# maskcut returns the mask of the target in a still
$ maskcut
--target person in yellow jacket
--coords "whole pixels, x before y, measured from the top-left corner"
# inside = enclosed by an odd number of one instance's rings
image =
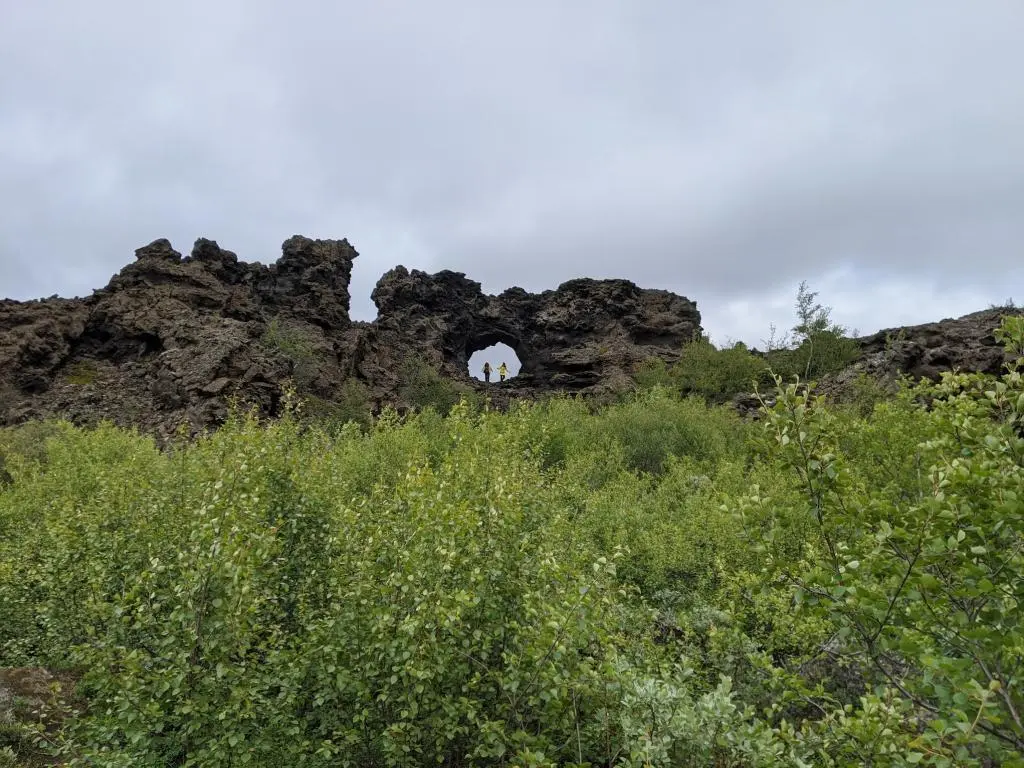
[[[503,382],[507,376],[508,370],[507,365],[503,361],[498,368],[499,380]]]

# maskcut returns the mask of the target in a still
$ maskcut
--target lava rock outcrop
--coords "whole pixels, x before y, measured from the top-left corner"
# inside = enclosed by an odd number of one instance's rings
[[[222,422],[232,397],[255,405],[265,416],[279,412],[285,382],[294,381],[305,396],[330,403],[348,378],[362,381],[376,406],[397,401],[401,372],[408,361],[430,366],[467,386],[481,386],[468,376],[467,363],[473,352],[502,341],[514,349],[522,364],[521,375],[501,386],[522,396],[558,391],[593,393],[628,385],[634,364],[652,356],[674,361],[683,343],[700,333],[700,315],[694,302],[666,291],[641,289],[629,281],[578,279],[536,295],[516,287],[492,297],[460,272],[429,274],[399,266],[382,276],[372,295],[379,313],[374,323],[355,323],[349,317],[351,271],[358,252],[345,240],[317,240],[296,236],[283,243],[282,256],[271,266],[243,262],[213,241],[200,238],[184,258],[163,238],[136,250],[136,260],[114,276],[106,287],[81,300],[56,298],[25,302],[0,300],[0,425],[59,415],[80,423],[109,420],[166,436],[184,422],[194,431]]]
[[[281,257],[273,264],[246,263],[211,240],[199,239],[186,257],[161,238],[137,250],[135,261],[116,274],[106,287],[80,299],[0,300],[0,426],[57,415],[81,424],[107,420],[166,437],[185,423],[194,432],[224,420],[232,398],[253,405],[265,416],[279,414],[286,385],[292,382],[309,402],[330,405],[343,398],[347,382],[358,381],[373,406],[402,405],[402,371],[427,366],[465,387],[486,388],[467,374],[468,359],[476,351],[502,341],[516,351],[522,367],[517,378],[485,389],[498,402],[556,392],[598,394],[628,389],[636,364],[653,356],[674,363],[683,344],[702,332],[696,303],[668,291],[643,289],[626,280],[575,279],[540,294],[513,287],[496,296],[484,294],[480,284],[457,272],[427,273],[398,266],[383,275],[372,293],[379,316],[371,323],[351,321],[349,284],[357,251],[345,240],[315,240],[295,235],[283,244]],[[939,322],[885,331],[858,340],[862,353],[856,364],[820,383],[823,389],[841,389],[862,373],[885,378],[901,373],[934,379],[950,368],[998,373],[1006,359],[992,332],[1008,309],[993,309]]]
[[[1014,307],[993,308],[921,325],[884,329],[874,334],[856,339],[861,349],[858,359],[840,371],[826,375],[817,383],[816,391],[834,402],[844,402],[857,398],[857,383],[862,376],[867,376],[892,392],[896,392],[898,379],[903,375],[913,381],[924,379],[937,381],[945,371],[979,372],[994,375],[1004,373],[1011,357],[994,335],[1004,316],[1023,314],[1024,310]],[[737,399],[737,410],[749,416],[758,408],[755,397],[745,396]]]
[[[862,353],[859,368],[871,373],[894,372],[905,374],[914,379],[927,378],[937,381],[943,371],[958,370],[997,374],[1005,372],[1004,365],[1011,361],[1001,343],[996,339],[994,332],[999,326],[1003,316],[1021,314],[1024,310],[1012,306],[979,311],[953,319],[913,326],[882,330],[875,334],[858,339]]]
[[[497,296],[484,296],[480,284],[459,273],[445,271],[432,275],[398,266],[383,276],[372,294],[379,318],[364,330],[361,350],[353,357],[359,377],[373,381],[391,381],[402,357],[414,352],[452,378],[465,378],[469,357],[476,351],[501,342],[512,348],[522,364],[515,385],[547,391],[587,392],[600,387],[614,388],[627,382],[636,363],[655,355],[669,361],[676,359],[682,344],[700,332],[700,315],[692,301],[666,291],[643,289],[626,280],[573,279],[552,290],[535,295],[514,287]]]

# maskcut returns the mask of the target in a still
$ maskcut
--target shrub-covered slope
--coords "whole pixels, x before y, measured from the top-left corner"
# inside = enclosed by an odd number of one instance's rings
[[[864,409],[831,407],[784,383],[758,425],[657,386],[601,410],[570,398],[517,406],[503,414],[457,405],[446,419],[429,410],[403,419],[387,411],[371,429],[311,427],[290,414],[268,425],[238,413],[217,433],[160,451],[150,438],[109,426],[85,430],[62,424],[35,427],[35,438],[5,432],[7,476],[0,490],[0,665],[74,671],[82,713],[35,746],[90,766],[520,766],[1023,765],[1021,603],[1024,598],[1024,384],[1015,366],[1001,375],[951,374]],[[1015,359],[1024,356],[1024,321],[1006,320],[1003,340]]]

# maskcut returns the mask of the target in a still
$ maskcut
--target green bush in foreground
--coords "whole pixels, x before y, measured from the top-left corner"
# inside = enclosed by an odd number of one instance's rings
[[[1021,764],[1024,751],[1024,693],[1021,689],[1024,586],[1024,390],[1021,372],[1024,360],[1019,359],[999,379],[975,374],[946,374],[940,383],[923,391],[933,398],[924,439],[911,456],[916,473],[897,475],[901,493],[895,497],[878,490],[879,479],[851,467],[839,448],[844,426],[821,403],[798,393],[796,386],[785,387],[767,422],[783,462],[793,471],[802,490],[800,509],[809,512],[815,523],[802,560],[779,568],[799,598],[830,617],[836,626],[835,651],[870,665],[879,685],[871,700],[876,707],[887,701],[898,718],[920,722],[904,743],[908,761],[940,765],[969,764],[984,754],[1005,764]],[[1018,356],[1024,348],[1024,318],[1007,318],[997,334]]]
[[[86,711],[54,737],[67,760],[81,766],[775,766],[1022,765],[1020,607],[1024,582],[1023,387],[1017,367],[1000,377],[950,375],[938,385],[918,384],[868,410],[834,410],[783,383],[761,426],[742,425],[729,413],[658,387],[597,411],[571,398],[516,406],[506,415],[455,404],[447,418],[432,409],[403,418],[387,409],[372,427],[309,424],[290,413],[268,426],[238,412],[216,434],[162,452],[147,438],[108,426],[83,431],[62,423],[44,427],[49,437],[7,461],[11,482],[0,488],[0,666],[76,667]],[[1000,335],[1018,357],[1024,350],[1024,322],[1008,319]]]

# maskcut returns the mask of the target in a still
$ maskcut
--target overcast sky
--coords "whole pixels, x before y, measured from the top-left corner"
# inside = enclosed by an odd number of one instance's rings
[[[577,276],[626,277],[644,286],[672,289],[697,301],[713,339],[760,342],[770,323],[790,325],[796,285],[805,278],[840,321],[863,332],[962,314],[1024,293],[1024,6],[1021,0],[740,1],[718,0],[173,0],[0,0],[0,296],[86,295],[133,258],[133,249],[163,235],[187,253],[196,237],[210,237],[248,261],[273,262],[287,236],[347,237],[360,252],[353,281],[353,316],[372,320],[371,286],[392,265],[464,271],[494,294],[513,284],[537,291]]]

